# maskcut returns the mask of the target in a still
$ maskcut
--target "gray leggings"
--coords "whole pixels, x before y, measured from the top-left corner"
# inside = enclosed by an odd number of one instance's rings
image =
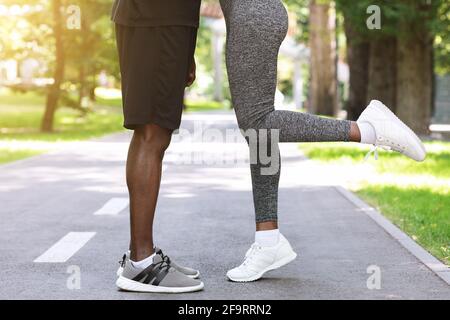
[[[226,61],[233,106],[237,117],[239,127],[243,130],[277,129],[279,136],[279,142],[309,142],[332,141],[349,141],[350,122],[323,118],[305,113],[286,111],[278,111],[274,109],[274,100],[277,82],[277,65],[279,48],[286,35],[288,27],[288,16],[285,8],[280,0],[220,0],[226,21],[227,29]],[[264,166],[258,157],[256,163],[251,165],[251,170],[253,189],[253,195],[256,217],[256,222],[277,221],[278,186],[280,174],[278,169],[275,174],[262,174],[261,170]],[[277,143],[274,150],[269,148],[270,152],[279,154]],[[268,141],[263,141],[270,146],[270,134]]]

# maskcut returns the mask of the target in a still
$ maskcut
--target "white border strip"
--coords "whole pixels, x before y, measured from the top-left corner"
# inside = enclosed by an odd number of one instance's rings
[[[430,132],[431,131],[440,132],[450,132],[450,125],[446,124],[431,124],[429,127]]]
[[[335,186],[336,190],[349,201],[364,212],[382,228],[402,245],[406,249],[438,276],[450,286],[450,267],[444,264],[423,248],[386,218],[374,208],[370,206],[354,194],[341,186]]]
[[[67,234],[40,256],[33,261],[36,263],[62,263],[68,260],[86,244],[91,238],[95,236],[96,232],[70,232]]]

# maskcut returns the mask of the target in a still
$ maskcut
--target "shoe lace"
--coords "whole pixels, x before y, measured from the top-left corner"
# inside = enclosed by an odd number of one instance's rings
[[[118,261],[118,262],[121,267],[124,268],[126,263],[126,255],[125,253],[120,261]]]
[[[159,266],[160,269],[162,269],[166,268],[167,270],[171,267],[171,263],[170,258],[166,255],[163,254],[161,250],[155,253],[161,256],[161,261],[155,264],[155,266]],[[118,262],[121,267],[124,268],[126,263],[126,255],[125,253],[120,261],[118,261]]]
[[[165,256],[161,250],[155,253],[161,256],[161,261],[155,264],[155,266],[159,266],[160,269],[164,269],[169,270],[171,267],[171,262],[170,258],[166,255]]]
[[[364,162],[368,160],[373,152],[374,156],[374,159],[377,160],[378,160],[379,156],[378,151],[379,148],[381,148],[388,151],[392,150],[392,148],[388,146],[382,146],[374,144],[371,149],[365,156],[364,158]]]
[[[242,265],[244,266],[248,266],[255,256],[257,252],[258,252],[261,247],[259,245],[255,244],[253,244],[250,249],[249,253],[246,256],[244,261]]]

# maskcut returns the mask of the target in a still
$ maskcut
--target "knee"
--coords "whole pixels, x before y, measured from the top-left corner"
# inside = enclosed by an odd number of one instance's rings
[[[267,120],[269,116],[274,110],[274,105],[270,102],[268,103],[259,103],[258,105],[250,106],[239,107],[235,107],[235,112],[239,128],[243,130],[254,130],[265,129]]]
[[[156,125],[144,125],[135,129],[134,133],[135,137],[142,146],[150,152],[154,153],[162,157],[170,144],[172,134],[171,130],[160,127]]]
[[[243,131],[247,131],[251,129],[256,129],[256,126],[254,122],[248,115],[238,110],[235,111],[235,112],[238,125],[239,129],[240,129]]]

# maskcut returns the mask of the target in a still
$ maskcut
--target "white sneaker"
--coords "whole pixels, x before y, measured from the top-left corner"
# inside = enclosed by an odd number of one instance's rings
[[[421,141],[414,132],[397,117],[396,117],[394,113],[381,102],[373,99],[368,106],[363,112],[357,121],[358,124],[365,122],[370,124],[375,129],[376,135],[376,141],[373,148],[366,157],[367,158],[371,152],[375,152],[375,156],[377,159],[377,148],[380,147],[387,150],[393,150],[403,154],[412,159],[418,161],[423,161],[426,156],[426,151],[424,146]]]
[[[295,259],[297,255],[293,250],[286,238],[280,234],[280,239],[277,245],[270,247],[262,247],[255,242],[247,252],[244,262],[239,267],[232,269],[227,272],[227,276],[231,281],[240,282],[248,282],[260,279],[266,272],[282,267]]]

